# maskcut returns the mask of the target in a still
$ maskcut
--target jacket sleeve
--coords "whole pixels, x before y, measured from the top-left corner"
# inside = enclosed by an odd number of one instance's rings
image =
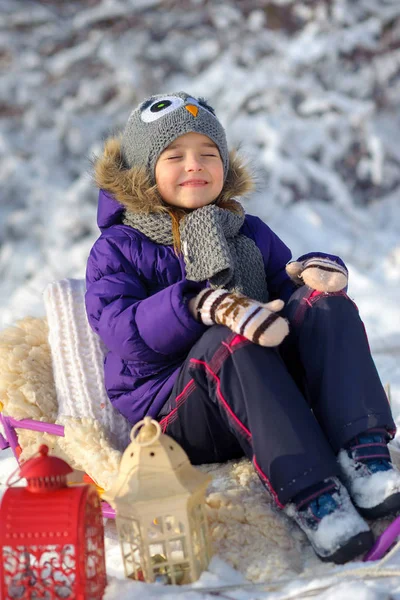
[[[196,294],[205,285],[185,280],[175,283],[150,296],[147,291],[146,282],[141,274],[127,257],[131,251],[123,248],[121,244],[131,245],[131,239],[127,235],[122,242],[119,238],[118,245],[112,238],[100,237],[93,247],[88,260],[86,276],[87,289],[85,301],[89,324],[100,336],[107,348],[124,360],[148,363],[170,363],[173,358],[186,353],[207,328],[193,318],[188,309],[188,299]],[[137,255],[142,251],[138,248]]]

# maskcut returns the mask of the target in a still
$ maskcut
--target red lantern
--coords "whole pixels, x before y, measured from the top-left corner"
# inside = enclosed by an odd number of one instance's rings
[[[99,496],[93,485],[67,486],[66,476],[73,471],[65,461],[48,455],[48,447],[44,445],[39,448],[39,455],[26,461],[20,468],[20,477],[27,480],[27,487],[9,487],[3,495],[0,508],[0,599],[5,600],[45,599],[96,600],[102,598],[106,584],[103,522]]]

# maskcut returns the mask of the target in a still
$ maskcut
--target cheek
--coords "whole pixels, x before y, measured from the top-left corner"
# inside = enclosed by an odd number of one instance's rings
[[[166,188],[170,185],[169,181],[171,176],[162,169],[157,170],[157,167],[155,171],[155,176],[156,184],[159,190],[161,190]]]
[[[164,176],[160,175],[161,176],[156,177],[156,183],[159,188],[161,188],[165,187],[166,183],[166,179]]]
[[[222,190],[224,183],[224,172],[222,164],[221,165],[221,166],[215,170],[214,176],[214,180],[216,184],[220,189],[220,191]]]

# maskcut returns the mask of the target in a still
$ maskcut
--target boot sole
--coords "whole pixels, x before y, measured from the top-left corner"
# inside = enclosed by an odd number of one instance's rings
[[[400,493],[397,493],[387,498],[384,502],[374,507],[368,508],[359,507],[355,504],[356,507],[359,513],[364,517],[371,520],[388,516],[393,515],[400,510]]]
[[[329,556],[320,556],[317,552],[317,554],[321,561],[326,562],[333,562],[336,564],[343,564],[367,552],[372,546],[374,542],[372,531],[366,531],[358,534],[350,539],[345,545]]]

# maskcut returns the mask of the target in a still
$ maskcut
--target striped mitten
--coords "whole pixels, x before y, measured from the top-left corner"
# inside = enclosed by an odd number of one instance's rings
[[[315,290],[322,292],[336,292],[340,291],[346,287],[348,282],[348,273],[347,268],[329,258],[315,255],[302,261],[294,261],[287,264],[286,271],[293,282],[299,285],[306,285]]]
[[[278,346],[289,332],[288,321],[275,313],[282,309],[284,305],[283,300],[277,300],[264,304],[258,302],[239,293],[228,292],[224,289],[217,289],[205,288],[196,296],[194,304],[195,317],[207,325],[219,324],[224,325],[253,342],[263,346]]]

